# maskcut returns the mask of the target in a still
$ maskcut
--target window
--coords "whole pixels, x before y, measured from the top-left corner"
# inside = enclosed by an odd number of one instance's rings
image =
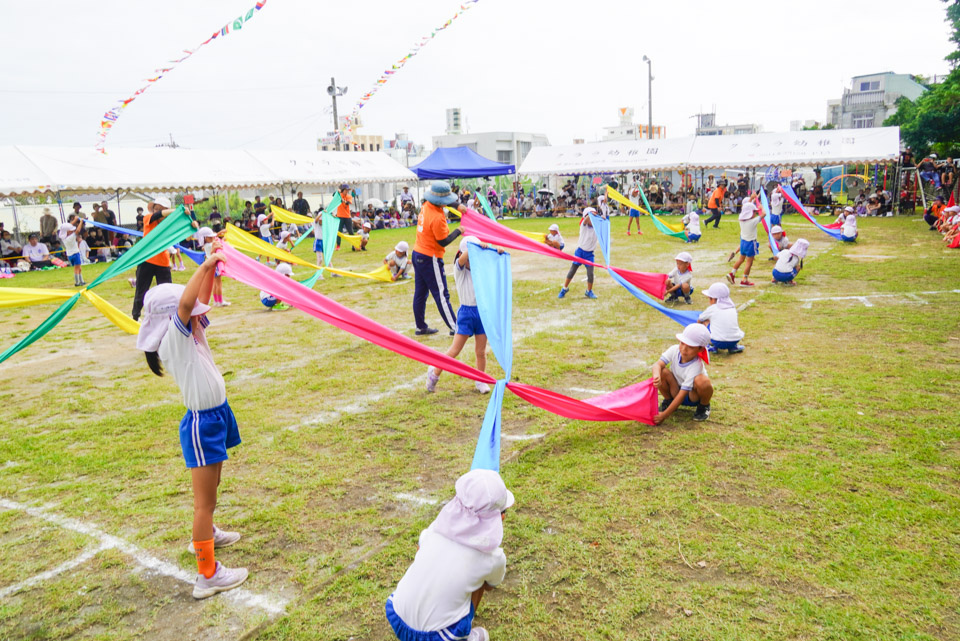
[[[854,114],[852,124],[853,128],[870,128],[874,126],[874,113],[867,113],[865,114]]]
[[[512,151],[497,151],[497,161],[503,163],[512,163]]]
[[[872,81],[868,82],[860,82],[860,92],[871,91],[875,91],[880,89],[880,81]]]
[[[532,142],[526,141],[518,141],[517,144],[519,158],[519,162],[522,163],[531,150],[532,146]]]

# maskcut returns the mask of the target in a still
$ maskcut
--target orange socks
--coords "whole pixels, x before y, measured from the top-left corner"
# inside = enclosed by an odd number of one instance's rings
[[[194,541],[194,548],[199,571],[204,577],[209,579],[215,574],[216,568],[216,564],[214,556],[214,538],[204,541]]]

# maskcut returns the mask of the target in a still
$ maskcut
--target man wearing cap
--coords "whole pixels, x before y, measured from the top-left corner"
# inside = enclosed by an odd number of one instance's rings
[[[410,192],[408,186],[404,186],[402,192],[399,197],[401,211],[408,202],[412,206],[416,205],[414,197]]]
[[[158,285],[172,282],[169,253],[164,250],[139,265],[136,270],[135,293],[131,317],[138,321],[142,310],[144,297],[155,279]],[[171,201],[165,197],[159,197],[147,206],[148,213],[143,219],[144,237],[151,233],[160,222],[168,215],[174,211]],[[194,221],[193,225],[196,230],[199,225]]]
[[[339,192],[341,203],[337,206],[336,215],[339,220],[339,233],[350,235],[353,233],[353,225],[351,211],[351,206],[353,202],[350,186],[345,183],[340,185]],[[336,244],[338,250],[341,243],[341,238],[338,233]]]
[[[451,335],[455,334],[456,316],[451,306],[444,268],[443,257],[446,247],[461,235],[461,229],[449,231],[446,215],[443,208],[452,205],[458,201],[457,195],[453,193],[448,183],[443,181],[435,181],[424,196],[424,201],[417,220],[417,231],[416,240],[412,253],[412,258],[415,274],[415,290],[413,302],[413,309],[418,335],[436,334],[438,330],[428,327],[424,317],[427,293],[433,296],[442,319],[449,329]]]

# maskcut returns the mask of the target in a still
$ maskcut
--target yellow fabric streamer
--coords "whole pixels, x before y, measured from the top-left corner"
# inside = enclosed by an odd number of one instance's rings
[[[131,335],[136,335],[139,331],[139,323],[122,312],[117,308],[94,292],[83,290],[82,295],[91,303],[110,321],[120,329]]]
[[[0,308],[26,306],[56,302],[61,302],[74,296],[76,292],[71,290],[22,288],[2,287],[0,291]],[[120,329],[130,334],[136,335],[139,330],[139,324],[97,294],[84,289],[81,294],[90,302],[109,320]]]
[[[652,218],[656,220],[665,227],[676,233],[683,233],[685,228],[683,224],[671,224],[666,222],[661,218],[654,214],[650,214]]]
[[[615,189],[608,185],[607,186],[607,196],[611,199],[631,209],[637,210],[642,213],[649,213],[647,210],[638,204],[634,203]]]
[[[348,235],[338,231],[338,236],[342,239],[350,243],[355,249],[360,250],[362,241],[361,235]]]
[[[369,273],[360,273],[328,267],[318,266],[302,259],[286,251],[280,249],[228,223],[225,235],[226,240],[238,250],[257,255],[264,255],[282,261],[316,270],[324,270],[347,277],[362,278],[387,282],[393,282],[389,268],[385,265]]]
[[[461,218],[461,215],[459,211],[452,208],[448,206],[443,207],[447,212],[456,217],[459,219]]]
[[[283,223],[300,225],[305,224],[312,224],[315,219],[301,215],[271,204],[271,211],[274,215],[275,220]],[[338,231],[338,236],[349,243],[356,249],[360,249],[362,240],[360,235],[348,235]]]
[[[518,233],[534,240],[541,243],[545,243],[546,239],[546,234],[542,233],[530,232],[519,230],[512,230]]]

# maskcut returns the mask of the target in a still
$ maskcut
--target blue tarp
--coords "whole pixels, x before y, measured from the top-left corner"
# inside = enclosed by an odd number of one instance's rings
[[[421,179],[473,178],[512,174],[516,173],[515,166],[492,161],[478,154],[469,148],[465,147],[454,147],[452,148],[438,148],[420,163],[410,168]]]

